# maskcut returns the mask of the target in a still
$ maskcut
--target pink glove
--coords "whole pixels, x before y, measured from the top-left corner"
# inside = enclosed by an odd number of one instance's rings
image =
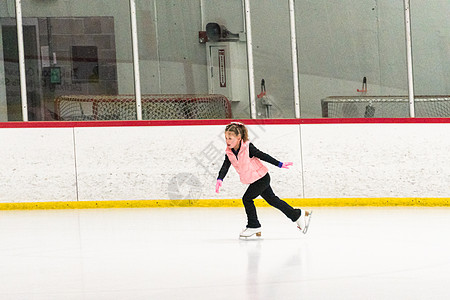
[[[215,189],[216,193],[219,193],[219,189],[222,185],[222,180],[218,179],[216,183],[216,191]]]
[[[282,164],[281,168],[289,169],[289,166],[291,166],[294,164],[291,162],[286,162]]]

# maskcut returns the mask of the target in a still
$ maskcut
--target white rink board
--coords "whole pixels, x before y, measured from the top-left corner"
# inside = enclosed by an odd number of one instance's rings
[[[128,200],[235,199],[240,199],[247,187],[240,183],[235,171],[231,166],[219,195],[214,192],[217,175],[225,156],[224,126],[197,125],[193,126],[151,126],[48,128],[6,128],[0,130],[0,138],[3,142],[0,150],[2,183],[0,187],[0,203],[21,202]],[[257,148],[283,162],[292,161],[295,165],[288,170],[267,164],[271,175],[274,192],[282,198],[409,197],[449,197],[450,193],[450,159],[448,153],[450,149],[450,140],[446,138],[450,129],[450,124],[418,124],[319,124],[287,125],[249,125],[250,138]]]
[[[73,136],[73,128],[6,128],[0,130],[0,159],[1,163],[0,170],[0,202],[5,203],[15,202],[66,201],[77,201]]]
[[[201,128],[189,126],[183,127],[154,127],[111,127],[89,128],[76,128],[78,168],[79,200],[134,200],[157,199],[170,199],[169,194],[170,187],[178,185],[178,181],[187,180],[192,186],[191,191],[203,190],[205,186],[215,184],[214,177],[204,175],[208,172],[203,168],[199,168],[195,158],[213,139],[221,129],[213,126]],[[201,181],[195,180],[201,177]]]
[[[340,198],[349,197],[450,197],[450,192],[450,157],[448,153],[450,149],[450,141],[449,137],[450,124],[336,124],[330,125],[316,124],[314,125],[302,125],[302,144],[304,164],[305,197],[322,198],[336,197]]]
[[[79,200],[136,200],[159,199],[171,200],[188,199],[241,198],[246,187],[240,183],[236,172],[231,167],[220,194],[215,194],[215,182],[225,154],[224,126],[185,126],[173,127],[151,126],[149,127],[115,127],[75,128],[76,139]],[[266,126],[254,125],[248,127],[252,141],[259,149],[281,160],[294,162],[295,168],[288,170],[282,170],[274,166],[269,166],[272,175],[272,181],[279,191],[286,195],[297,198],[302,197],[301,171],[299,131],[298,125],[274,125]]]

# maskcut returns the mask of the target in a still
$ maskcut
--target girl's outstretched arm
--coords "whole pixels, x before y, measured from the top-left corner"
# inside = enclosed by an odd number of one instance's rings
[[[293,163],[292,162],[288,162],[284,163],[263,152],[258,149],[251,143],[250,142],[249,149],[250,157],[254,156],[262,160],[272,164],[279,167],[280,168],[284,168],[288,169],[288,167],[293,165]]]
[[[225,158],[221,168],[218,175],[217,179],[223,180],[225,177],[231,165],[230,159],[229,161],[227,154],[226,156],[225,154]]]
[[[216,187],[215,189],[216,193],[219,193],[219,190],[222,185],[223,180],[227,173],[231,165],[231,163],[229,160],[227,155],[225,155],[225,159],[219,172],[218,179],[217,177]]]
[[[257,149],[251,142],[249,146],[249,151],[250,157],[253,157],[254,156],[262,160],[272,164],[276,166],[280,166],[281,162],[269,155]]]

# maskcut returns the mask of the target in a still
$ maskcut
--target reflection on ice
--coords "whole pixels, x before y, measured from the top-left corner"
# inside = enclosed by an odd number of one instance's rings
[[[450,280],[450,243],[447,238],[450,233],[450,208],[314,208],[314,219],[307,235],[303,234],[277,210],[269,207],[257,209],[262,226],[262,237],[244,240],[239,239],[239,233],[245,225],[245,214],[242,208],[174,208],[8,211],[0,211],[0,299],[369,299],[447,299],[450,295],[447,285]]]

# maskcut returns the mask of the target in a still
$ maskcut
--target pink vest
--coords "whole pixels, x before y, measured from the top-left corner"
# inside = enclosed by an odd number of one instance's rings
[[[226,154],[232,165],[233,165],[240,177],[240,181],[245,184],[250,184],[256,181],[266,175],[268,171],[267,167],[263,165],[261,161],[256,157],[250,158],[249,153],[249,146],[250,142],[245,142],[245,143],[241,141],[241,146],[237,158],[235,154],[227,146],[226,150]]]

